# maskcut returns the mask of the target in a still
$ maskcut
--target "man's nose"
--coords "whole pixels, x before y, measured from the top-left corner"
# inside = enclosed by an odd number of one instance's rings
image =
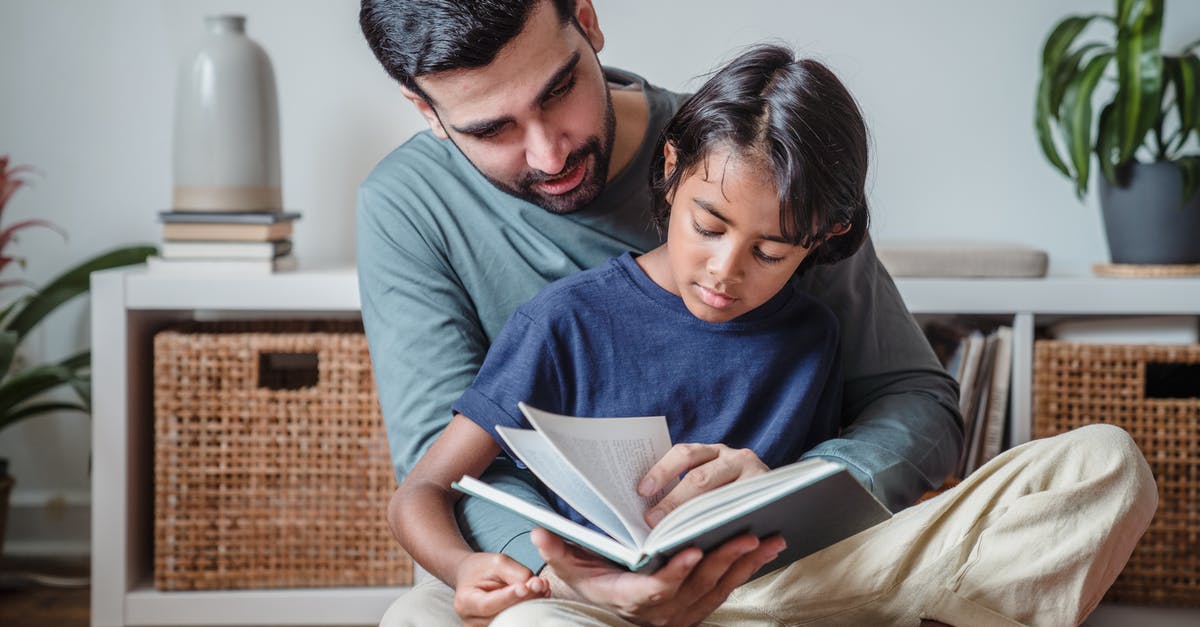
[[[565,134],[555,128],[542,124],[536,124],[529,127],[526,138],[526,155],[527,165],[531,168],[552,175],[560,173],[570,153],[569,141]]]

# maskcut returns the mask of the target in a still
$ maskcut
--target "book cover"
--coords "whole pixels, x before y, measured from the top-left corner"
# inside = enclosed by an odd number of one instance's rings
[[[222,277],[239,276],[266,276],[274,273],[297,270],[298,264],[296,257],[288,255],[274,259],[253,260],[165,259],[159,256],[151,256],[146,259],[148,270],[155,273],[197,277],[216,276]]]
[[[264,259],[269,260],[289,254],[292,250],[292,242],[288,240],[264,241],[202,241],[165,241],[161,247],[161,256],[165,259],[244,259],[255,260]]]
[[[662,496],[642,497],[636,493],[636,483],[670,446],[664,416],[629,418],[581,418],[551,414],[520,404],[533,429],[497,428],[510,451],[550,488],[604,532],[577,523],[552,510],[526,502],[467,475],[452,485],[458,490],[491,501],[572,542],[635,572],[653,572],[684,548],[694,546],[706,551],[747,532],[761,538],[781,534],[789,546],[778,558],[755,574],[762,575],[890,518],[890,512],[839,464],[816,458],[801,461],[706,492],[682,504],[651,529],[642,519],[645,510]]]
[[[180,211],[161,211],[159,214],[161,222],[165,224],[181,223],[228,224],[273,224],[283,222],[290,222],[300,218],[300,213],[296,212],[202,212]]]
[[[982,465],[1000,453],[1003,446],[1005,422],[1008,414],[1012,372],[1012,328],[1002,325],[995,332],[998,338],[996,359],[991,388],[991,398],[988,405],[988,413],[984,429],[983,447],[979,457],[977,467]]]
[[[269,224],[168,223],[163,225],[163,238],[167,241],[269,241],[289,238],[293,231],[293,223],[289,221]]]
[[[986,404],[990,396],[990,388],[995,355],[996,337],[994,333],[983,337],[978,366],[974,372],[972,384],[969,394],[963,401],[962,417],[964,422],[964,431],[963,448],[958,468],[958,477],[966,477],[974,467],[979,446],[982,439],[982,422],[986,413]]]

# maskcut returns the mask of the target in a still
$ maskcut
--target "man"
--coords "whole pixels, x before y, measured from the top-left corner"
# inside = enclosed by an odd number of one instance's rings
[[[492,1],[442,0],[364,0],[359,20],[378,59],[431,126],[381,161],[359,190],[358,263],[364,320],[397,475],[402,477],[450,419],[450,405],[469,385],[494,337],[513,310],[549,282],[631,249],[642,253],[659,243],[649,219],[648,166],[656,137],[683,98],[648,84],[635,75],[601,67],[597,55],[605,43],[591,0]],[[654,575],[624,574],[485,504],[464,497],[457,509],[465,538],[480,550],[506,554],[515,582],[540,571],[551,584],[551,596],[579,603],[516,603],[539,592],[498,580],[494,589],[453,591],[439,582],[423,582],[391,608],[384,624],[453,624],[456,611],[465,621],[484,623],[501,612],[501,621],[542,620],[521,613],[564,610],[572,620],[697,623],[714,611],[757,614],[772,599],[792,599],[796,590],[809,589],[813,599],[835,604],[837,615],[855,600],[822,592],[800,576],[811,558],[796,563],[789,578],[766,576],[729,594],[782,548],[777,539],[738,538],[700,558],[679,558]],[[851,259],[806,273],[798,284],[833,309],[841,326],[844,387],[842,435],[804,453],[839,461],[895,512],[948,476],[959,456],[962,439],[955,384],[939,365],[868,243]],[[871,606],[871,616],[974,619],[1018,615],[1011,603],[963,598],[956,589],[944,594],[906,583],[918,569],[926,583],[962,561],[943,560],[933,547],[978,547],[968,530],[992,530],[1011,499],[1039,489],[1073,493],[1076,485],[1033,481],[1056,469],[1023,470],[1025,456],[934,507],[922,507],[858,544],[841,543],[813,557],[832,557],[809,572],[841,563],[840,575],[824,577],[853,596],[878,583],[862,573],[885,573],[893,587],[912,588],[910,596],[884,595],[893,606]],[[1125,437],[1088,433],[1114,456],[1111,482],[1102,487],[1123,497],[1092,515],[1097,524],[1119,530],[1094,548],[1122,564],[1149,519],[1145,465]],[[652,472],[660,477],[687,472],[686,479],[657,508],[666,511],[689,497],[750,472],[739,453],[716,445],[681,447]],[[1120,570],[1109,565],[1081,588],[1068,581],[1062,596],[1074,597],[1064,614],[1081,620]],[[543,500],[532,476],[500,458],[483,478],[531,500]],[[920,558],[891,550],[878,568],[862,561],[885,545],[924,548]],[[998,483],[1020,487],[995,500]],[[910,607],[913,598],[931,601],[928,610]],[[1045,577],[1021,576],[1053,589]],[[820,616],[820,610],[805,606],[804,615]]]

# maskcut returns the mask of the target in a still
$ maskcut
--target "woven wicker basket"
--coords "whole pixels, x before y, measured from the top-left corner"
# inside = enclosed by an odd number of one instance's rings
[[[359,323],[294,321],[267,323],[191,323],[159,332],[154,338],[155,422],[155,586],[161,590],[183,590],[392,585],[411,583],[411,562],[386,530],[385,509],[395,484],[364,337]]]
[[[1106,598],[1110,601],[1125,603],[1200,606],[1200,398],[1195,398],[1200,379],[1200,345],[1091,345],[1039,340],[1035,346],[1034,383],[1034,437],[1050,436],[1090,423],[1111,423],[1127,430],[1146,456],[1158,484],[1159,506],[1153,521]],[[1163,376],[1174,377],[1175,390],[1163,385]],[[1179,393],[1180,384],[1191,392]]]

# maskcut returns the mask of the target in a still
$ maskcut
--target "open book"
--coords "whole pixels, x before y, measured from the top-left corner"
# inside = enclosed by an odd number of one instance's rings
[[[509,448],[543,483],[605,533],[598,532],[539,505],[532,504],[466,475],[452,486],[458,490],[491,501],[576,544],[637,572],[657,571],[674,554],[692,545],[706,551],[747,532],[761,538],[781,534],[788,544],[785,552],[757,573],[762,575],[888,519],[891,513],[839,464],[817,458],[801,461],[704,493],[680,505],[652,529],[643,520],[643,513],[674,486],[666,486],[661,493],[646,498],[637,494],[636,484],[671,445],[665,417],[611,418],[578,418],[545,412],[523,404],[518,405],[534,429],[496,428]]]

